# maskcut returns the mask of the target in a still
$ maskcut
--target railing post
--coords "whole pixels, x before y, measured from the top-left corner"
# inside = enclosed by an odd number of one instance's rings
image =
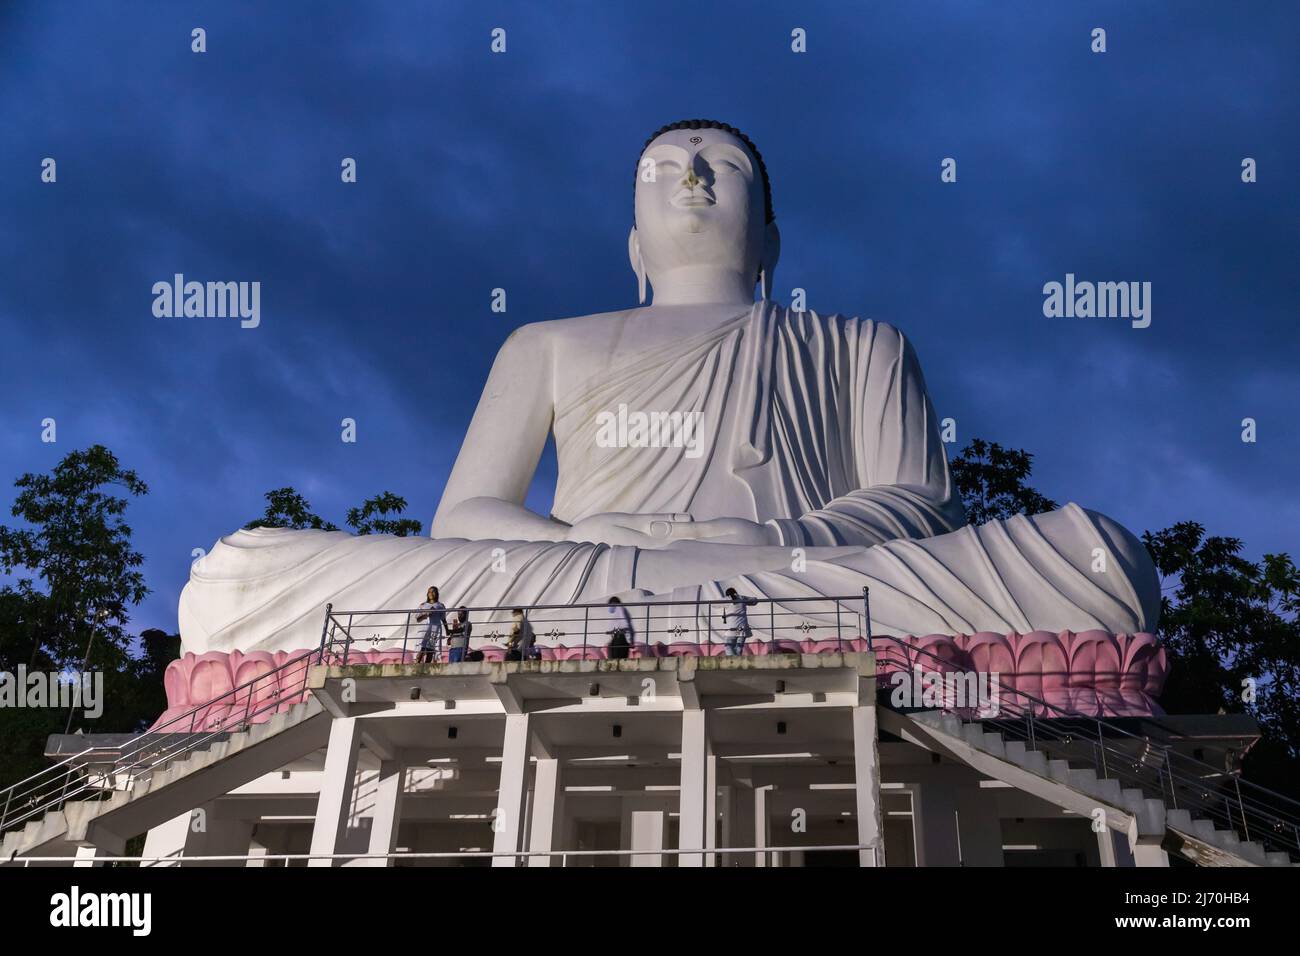
[[[835,602],[836,614],[837,644],[838,652],[842,653],[843,649],[841,615],[841,607],[840,603],[837,599]]]
[[[352,643],[351,630],[353,622],[353,614],[349,613],[348,622],[345,631],[345,647],[342,664],[347,667],[351,643]]]
[[[1178,808],[1175,783],[1170,763],[1169,749],[1164,750],[1165,762],[1165,772],[1169,778],[1171,799],[1174,810]]]
[[[582,660],[586,660],[588,652],[589,615],[590,610],[589,606],[584,605],[583,634],[583,647]]]
[[[330,624],[332,616],[332,602],[327,604],[325,618],[322,629],[320,649],[320,656],[318,663],[323,663],[326,644]]]
[[[711,636],[712,626],[711,622],[712,606],[712,601],[710,600],[706,606],[706,646],[710,648],[710,654],[711,652]]]
[[[1242,800],[1240,788],[1240,778],[1238,777],[1233,779],[1237,794],[1239,807],[1242,816],[1244,833],[1246,841],[1250,840],[1249,828],[1244,809],[1244,804]]]
[[[651,631],[651,615],[652,605],[647,602],[646,606],[645,639],[649,642]]]
[[[865,634],[868,650],[874,653],[874,648],[871,627],[869,600],[869,588],[864,586],[862,589],[863,603],[863,609],[865,628]]]
[[[405,665],[407,658],[409,643],[409,632],[411,612],[408,610],[405,615],[404,635],[401,661],[402,665]]]

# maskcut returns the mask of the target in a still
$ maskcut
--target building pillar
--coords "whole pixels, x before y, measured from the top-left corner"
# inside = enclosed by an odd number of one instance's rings
[[[852,708],[854,754],[856,814],[859,844],[869,848],[859,850],[859,866],[870,867],[884,865],[884,847],[880,800],[880,768],[879,764],[877,716],[874,703],[860,704]]]
[[[719,842],[724,849],[734,846],[736,807],[736,789],[734,785],[729,785],[718,788],[718,804],[721,809]],[[720,854],[715,865],[724,867],[733,865],[731,854]]]
[[[254,828],[254,834],[250,842],[248,851],[246,867],[251,868],[264,868],[266,864],[265,858],[268,853],[268,848],[257,839],[256,832],[256,828]]]
[[[1003,867],[1005,862],[1001,836],[1001,824],[996,805],[995,791],[982,789],[977,786],[964,786],[956,788],[957,832],[961,866]]]
[[[957,804],[953,786],[926,783],[913,786],[913,813],[917,843],[916,854],[918,867],[955,866],[959,865]]]
[[[707,844],[706,829],[708,808],[709,752],[706,711],[702,709],[683,710],[679,802],[679,850],[701,850]],[[680,853],[679,866],[699,867],[704,865],[704,853]]]
[[[629,829],[630,833],[629,850],[660,850],[664,849],[665,825],[665,813],[660,810],[631,810]],[[663,856],[658,854],[637,854],[630,857],[632,867],[663,867]]]
[[[769,854],[762,849],[770,845],[769,797],[772,786],[759,786],[753,788],[753,803],[754,841],[753,845],[756,849],[754,863],[756,867],[775,866],[779,863],[775,860],[769,860]]]
[[[540,758],[535,761],[534,779],[529,840],[529,850],[538,853],[553,851],[559,815],[562,803],[562,793],[559,783],[559,760],[555,758]],[[552,858],[548,856],[530,856],[527,865],[531,867],[548,867],[552,865]]]
[[[1134,862],[1136,867],[1169,867],[1168,854],[1157,844],[1137,844],[1133,849]]]
[[[1135,865],[1133,855],[1129,847],[1127,835],[1116,831],[1108,826],[1096,833],[1100,863],[1103,868],[1130,867]]]
[[[369,837],[368,854],[390,854],[396,849],[401,816],[401,810],[406,778],[405,768],[398,760],[386,760],[381,762],[374,792],[374,806]],[[387,867],[394,865],[391,858],[373,857],[356,861],[364,866]]]
[[[498,803],[494,817],[494,853],[515,853],[519,852],[527,788],[527,774],[529,758],[529,724],[528,713],[506,714],[498,793]],[[499,856],[492,859],[492,866],[513,867],[518,864],[515,856]]]
[[[173,859],[166,861],[141,863],[141,867],[164,867],[180,865],[180,861],[184,854],[189,837],[193,811],[188,811],[150,829],[147,834],[142,856],[146,858],[153,857],[167,857]]]
[[[705,822],[705,849],[717,849],[718,822],[717,757],[710,752],[706,758]],[[718,866],[717,853],[705,855],[704,865],[708,867]]]
[[[311,843],[310,854],[335,854],[343,842],[349,821],[360,743],[358,718],[344,717],[332,721]],[[335,861],[328,859],[310,859],[308,866],[333,866]]]

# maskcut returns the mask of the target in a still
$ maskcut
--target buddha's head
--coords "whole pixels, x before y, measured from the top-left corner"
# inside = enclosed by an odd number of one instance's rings
[[[763,279],[762,295],[766,298],[778,256],[780,241],[772,210],[770,184],[761,155],[745,134],[725,124],[709,120],[687,120],[665,126],[647,141],[637,165],[634,199],[634,224],[629,237],[629,258],[638,278],[643,303],[647,278],[659,302],[671,296],[674,301],[689,301],[693,290],[718,289],[720,277],[726,277],[738,289],[747,289],[751,302],[755,283]]]

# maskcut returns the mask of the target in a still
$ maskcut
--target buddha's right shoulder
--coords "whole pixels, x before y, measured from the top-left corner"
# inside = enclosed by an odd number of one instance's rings
[[[619,311],[528,323],[518,327],[510,333],[501,351],[521,349],[534,350],[540,348],[551,348],[556,343],[576,339],[584,339],[597,329],[608,329],[611,323],[626,316],[626,311]]]

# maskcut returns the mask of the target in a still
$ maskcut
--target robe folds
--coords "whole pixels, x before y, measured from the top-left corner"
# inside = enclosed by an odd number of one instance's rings
[[[965,528],[919,363],[908,341],[892,326],[868,320],[795,312],[761,301],[750,310],[706,332],[611,361],[586,380],[567,382],[553,412],[559,472],[552,515],[567,523],[606,512],[691,514],[696,520],[735,516],[768,525],[779,544],[757,546],[685,541],[659,550],[576,542],[402,538],[274,529],[243,530],[223,538],[194,565],[179,608],[183,651],[286,650],[314,646],[321,638],[325,605],[359,612],[416,607],[433,584],[449,607],[600,602],[612,595],[680,601],[720,598],[728,586],[757,597],[783,598],[855,595],[870,587],[873,631],[900,634],[1105,630],[1128,634],[1154,627],[1159,604],[1158,580],[1141,543],[1113,521],[1072,504],[1047,514]],[[636,412],[693,415],[691,441],[622,444],[599,440],[602,419],[621,405]],[[353,635],[400,641],[387,619],[359,617]]]

